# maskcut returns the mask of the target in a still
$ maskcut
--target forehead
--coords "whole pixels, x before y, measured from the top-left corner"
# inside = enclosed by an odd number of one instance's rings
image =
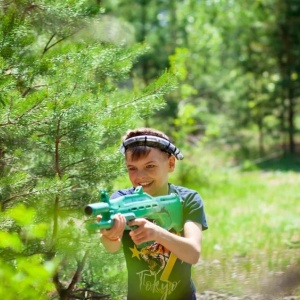
[[[168,159],[168,153],[162,152],[160,149],[147,147],[147,150],[141,151],[136,152],[137,148],[129,149],[127,150],[125,154],[125,160],[127,164],[130,163],[137,163],[139,162],[146,163],[150,161],[158,161],[160,162]]]

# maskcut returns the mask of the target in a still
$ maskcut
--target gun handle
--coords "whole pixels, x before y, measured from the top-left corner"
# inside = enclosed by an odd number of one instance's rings
[[[128,222],[133,220],[137,217],[132,213],[128,213],[123,215],[125,216],[127,222],[125,223],[129,223]],[[143,243],[135,246],[139,249],[152,245],[155,242],[153,241],[148,241],[150,242],[148,242]],[[133,230],[137,228],[139,227],[135,225],[136,226],[130,226],[126,225],[125,229],[129,230]]]
[[[126,220],[126,225],[125,229],[128,230],[133,230],[137,228],[139,226],[129,226],[128,223],[129,222],[135,219],[136,217],[134,213],[125,213],[124,216]]]

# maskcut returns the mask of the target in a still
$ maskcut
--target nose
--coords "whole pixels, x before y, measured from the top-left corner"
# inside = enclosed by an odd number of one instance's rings
[[[138,170],[136,173],[136,178],[139,179],[143,179],[147,177],[147,175],[146,171],[142,169],[143,170]]]

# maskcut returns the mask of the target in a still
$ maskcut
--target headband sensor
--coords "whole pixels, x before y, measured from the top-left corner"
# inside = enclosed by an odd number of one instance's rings
[[[127,149],[136,147],[137,146],[146,146],[154,148],[157,148],[170,154],[175,156],[177,160],[181,160],[185,157],[183,155],[177,147],[168,140],[157,136],[147,135],[140,135],[142,136],[138,136],[130,138],[124,141],[120,149],[121,152],[124,156]]]

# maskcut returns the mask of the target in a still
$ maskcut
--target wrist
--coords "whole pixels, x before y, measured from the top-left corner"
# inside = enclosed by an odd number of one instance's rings
[[[105,238],[107,240],[111,242],[116,242],[120,240],[120,237],[116,236],[118,237],[113,237],[111,238],[105,235],[101,235],[101,238]]]

